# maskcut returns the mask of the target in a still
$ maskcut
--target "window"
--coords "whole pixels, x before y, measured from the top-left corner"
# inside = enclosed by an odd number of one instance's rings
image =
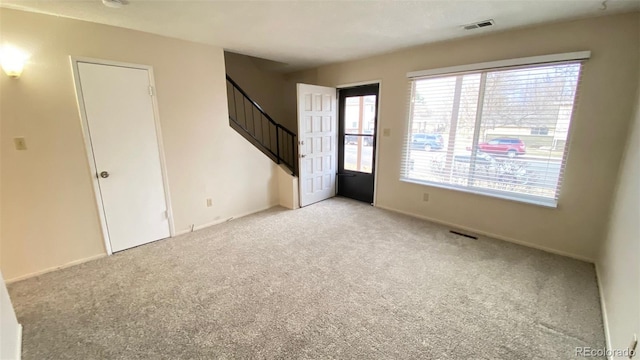
[[[366,95],[364,96],[350,96],[345,98],[344,111],[344,138],[345,144],[343,154],[343,161],[345,170],[355,171],[372,174],[373,164],[373,146],[375,119],[376,95]]]
[[[483,70],[413,77],[411,81],[411,99],[407,139],[405,144],[401,180],[454,189],[548,206],[556,206],[561,186],[567,157],[566,146],[582,63],[576,59],[568,61],[507,67],[482,68]]]
[[[548,135],[549,130],[548,129],[547,127],[534,127],[532,128],[531,129],[531,135]]]

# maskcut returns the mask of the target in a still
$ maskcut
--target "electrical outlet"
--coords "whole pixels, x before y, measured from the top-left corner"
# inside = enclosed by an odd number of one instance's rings
[[[211,207],[212,205],[212,200],[211,198],[207,198],[206,201],[206,203],[207,207]]]
[[[15,149],[18,150],[27,150],[27,147],[26,142],[24,137],[17,137],[13,139],[14,141]]]
[[[429,193],[423,193],[423,200],[424,202],[428,202],[429,200]]]

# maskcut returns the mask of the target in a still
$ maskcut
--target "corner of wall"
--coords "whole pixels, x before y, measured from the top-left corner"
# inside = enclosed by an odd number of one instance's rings
[[[631,338],[632,334],[640,334],[640,309],[637,305],[640,301],[640,263],[636,260],[640,253],[640,230],[637,223],[637,218],[640,213],[640,194],[638,190],[638,180],[640,176],[639,156],[640,152],[640,80],[639,78],[634,116],[629,129],[624,154],[618,174],[604,237],[600,245],[595,265],[600,297],[607,349],[625,349]]]
[[[0,272],[0,279],[2,283],[0,290],[0,359],[14,359],[19,360],[21,357],[22,331],[22,325],[18,323],[12,303],[3,278]]]
[[[602,314],[603,324],[605,339],[605,345],[607,349],[611,349],[611,338],[609,326],[608,314],[607,309],[603,286],[601,278],[599,259],[597,259],[594,263],[595,270],[596,274],[596,278],[600,300],[601,310]]]
[[[278,179],[279,201],[279,205],[288,209],[294,210],[299,208],[298,189],[298,178],[290,173],[289,169],[285,167],[282,164],[278,166]]]

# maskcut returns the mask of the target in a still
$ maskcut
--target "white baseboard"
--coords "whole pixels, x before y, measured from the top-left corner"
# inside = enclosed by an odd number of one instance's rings
[[[492,233],[472,228],[462,225],[448,222],[418,214],[413,213],[381,205],[377,205],[376,207],[386,210],[432,222],[457,229],[468,231],[480,235],[528,247],[559,255],[587,262],[594,263],[594,260],[583,256],[570,253],[538,245]]]
[[[605,334],[606,349],[612,349],[611,342],[609,326],[607,314],[607,309],[604,294],[604,290],[602,285],[601,278],[599,270],[599,267],[597,263],[595,263],[596,276],[599,293],[603,323]],[[607,359],[613,359],[610,355]]]
[[[15,359],[17,360],[21,360],[22,346],[22,334],[23,328],[21,324],[17,324],[17,334],[16,339],[17,343],[16,346],[16,355]]]
[[[196,226],[194,226],[193,231],[201,230],[209,227],[240,218],[260,212],[270,209],[274,207],[280,206],[277,202],[276,204],[272,204],[266,207],[255,210],[250,211],[243,213],[224,219],[220,219],[210,222]],[[190,229],[183,230],[176,232],[175,236],[186,234],[192,232],[191,228]]]
[[[38,271],[30,273],[9,279],[6,280],[5,283],[9,284],[47,273],[77,265],[104,257],[108,254],[104,253],[81,259],[75,260],[65,264],[48,268]]]

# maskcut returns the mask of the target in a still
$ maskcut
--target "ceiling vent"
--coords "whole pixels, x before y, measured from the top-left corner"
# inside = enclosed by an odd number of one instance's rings
[[[471,24],[465,25],[462,27],[466,30],[470,30],[492,26],[494,25],[494,21],[491,19],[487,20],[486,20]]]

